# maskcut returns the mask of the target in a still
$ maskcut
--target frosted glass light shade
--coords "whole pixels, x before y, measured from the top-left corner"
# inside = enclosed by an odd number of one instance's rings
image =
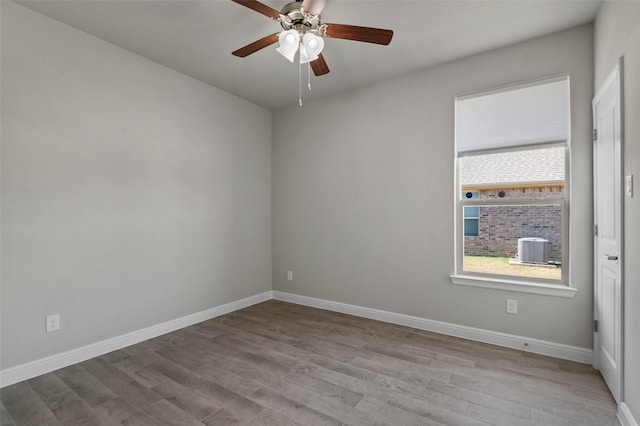
[[[322,52],[324,46],[324,42],[323,38],[317,36],[311,33],[305,33],[302,40],[302,44],[300,48],[300,63],[305,63],[310,62],[317,59],[319,54]]]
[[[275,50],[286,58],[291,62],[293,62],[296,53],[299,47],[300,43],[300,36],[297,30],[291,29],[292,30],[282,31],[279,36],[279,47]]]

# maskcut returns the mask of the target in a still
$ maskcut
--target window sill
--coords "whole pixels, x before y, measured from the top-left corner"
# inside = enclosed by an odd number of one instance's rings
[[[573,298],[578,290],[574,288],[564,285],[546,284],[542,284],[506,279],[498,279],[464,275],[450,275],[451,282],[456,285],[461,285],[517,292],[568,298]]]

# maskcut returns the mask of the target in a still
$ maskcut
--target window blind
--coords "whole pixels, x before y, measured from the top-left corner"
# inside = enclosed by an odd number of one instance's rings
[[[567,141],[569,137],[570,127],[569,77],[560,78],[511,87],[504,89],[456,98],[456,143],[458,153],[505,148],[552,142]]]

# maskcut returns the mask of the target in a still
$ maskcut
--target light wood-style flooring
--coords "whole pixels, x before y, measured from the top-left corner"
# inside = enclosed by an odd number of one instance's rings
[[[162,425],[334,425],[338,424],[361,425],[546,425],[617,425],[615,404],[600,375],[589,366],[375,321],[272,300],[244,309],[2,389],[0,415],[2,425]]]

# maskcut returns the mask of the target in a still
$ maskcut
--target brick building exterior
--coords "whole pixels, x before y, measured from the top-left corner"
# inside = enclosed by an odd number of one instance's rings
[[[538,200],[548,198],[558,199],[564,197],[564,150],[555,148],[524,152],[512,152],[479,156],[465,159],[461,170],[462,196],[482,200],[499,199],[503,200],[528,198]],[[464,254],[475,256],[491,256],[512,258],[517,256],[519,238],[543,238],[549,241],[549,260],[562,261],[562,208],[557,205],[536,204],[527,206],[480,206],[472,211],[478,213],[465,218]],[[467,236],[467,224],[472,231]],[[469,225],[465,221],[478,221]]]
[[[561,261],[562,257],[561,243],[562,237],[561,208],[556,205],[537,205],[535,206],[511,206],[479,207],[478,224],[478,237],[470,236],[464,237],[464,251],[466,255],[484,256],[513,257],[517,256],[517,242],[519,238],[534,237],[549,240],[549,260]],[[562,196],[564,186],[558,186],[484,189],[478,191],[478,199],[485,199],[497,198],[500,191],[505,191],[505,198],[515,199],[524,197],[547,198]]]

